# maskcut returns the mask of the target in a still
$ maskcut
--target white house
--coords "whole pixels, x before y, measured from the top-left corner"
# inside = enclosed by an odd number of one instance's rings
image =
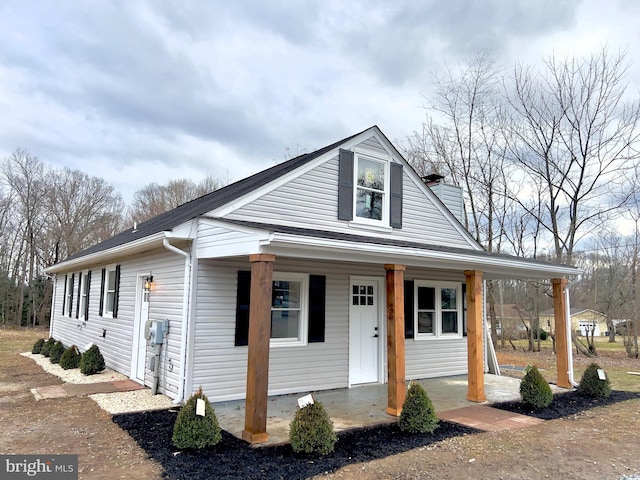
[[[580,272],[571,267],[485,252],[427,184],[415,172],[376,126],[325,147],[275,166],[157,216],[48,268],[55,277],[51,334],[67,345],[97,343],[110,367],[181,402],[201,384],[211,401],[247,398],[245,438],[252,443],[266,440],[267,396],[378,383],[389,384],[388,413],[399,416],[408,380],[468,373],[470,401],[483,401],[482,278],[552,279],[558,325],[563,328],[566,277]],[[558,365],[559,385],[568,387],[566,357],[560,344]],[[461,195],[446,189],[448,197],[461,199]],[[461,205],[451,205],[460,217]]]

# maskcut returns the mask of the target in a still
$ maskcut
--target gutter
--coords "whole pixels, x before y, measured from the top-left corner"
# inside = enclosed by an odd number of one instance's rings
[[[569,283],[565,287],[565,307],[566,311],[565,313],[566,329],[568,353],[568,376],[570,384],[574,387],[577,387],[579,384],[575,381],[574,377],[573,360],[573,350],[571,326],[570,307],[570,302],[569,287],[573,285],[579,281],[581,277],[577,277],[576,279]]]
[[[190,326],[189,317],[189,303],[191,288],[191,258],[190,254],[176,247],[170,243],[168,237],[163,238],[163,246],[168,250],[177,254],[184,256],[185,260],[184,273],[183,302],[183,314],[182,312],[183,324],[181,330],[181,357],[179,376],[179,390],[177,396],[173,402],[175,404],[181,404],[185,396],[186,368],[187,354],[187,347],[188,331]]]

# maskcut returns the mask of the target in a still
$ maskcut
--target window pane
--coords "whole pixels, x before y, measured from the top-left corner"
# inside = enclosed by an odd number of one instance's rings
[[[442,333],[458,333],[458,317],[457,312],[442,312]]]
[[[375,220],[382,220],[382,214],[383,194],[378,192],[368,191],[369,190],[358,189],[356,201],[356,216],[363,218],[367,218]]]
[[[367,286],[367,294],[369,295],[373,295],[373,286]]]
[[[115,270],[112,270],[108,272],[107,290],[115,290]]]
[[[357,285],[353,285],[352,290],[353,294],[358,294],[358,287]]]
[[[418,287],[418,310],[435,310],[435,288],[429,287]]]
[[[300,282],[274,281],[273,283],[272,298],[272,308],[300,308]]]
[[[359,296],[355,295],[353,297],[353,305],[359,305]]]
[[[298,338],[298,326],[300,313],[296,311],[278,310],[272,311],[271,328],[271,338]]]
[[[418,333],[425,333],[430,334],[434,333],[433,326],[433,312],[418,312]]]
[[[378,162],[360,158],[358,161],[358,186],[364,187],[381,191],[384,191],[384,178],[385,164]]]
[[[114,308],[114,303],[115,297],[114,292],[108,292],[106,298],[106,311],[109,312],[113,312]]]
[[[457,288],[443,288],[441,291],[441,304],[442,308],[446,310],[450,310],[457,309]]]

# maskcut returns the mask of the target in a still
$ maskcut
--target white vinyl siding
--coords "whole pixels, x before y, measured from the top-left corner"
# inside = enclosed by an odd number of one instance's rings
[[[440,209],[439,202],[426,193],[427,188],[424,184],[417,185],[405,170],[403,177],[403,220],[401,229],[382,228],[374,231],[371,225],[359,225],[355,222],[346,222],[338,220],[338,154],[334,157],[246,205],[226,215],[225,218],[257,222],[270,223],[353,234],[420,242],[436,245],[469,248],[469,241],[452,222]],[[361,154],[366,156],[366,148],[372,144],[366,140],[354,148]],[[381,152],[372,151],[373,158],[377,158]],[[387,157],[392,154],[385,151]]]
[[[75,318],[62,315],[54,310],[52,314],[52,337],[62,341],[65,346],[77,345],[82,352],[92,343],[98,345],[108,367],[129,377],[131,370],[136,286],[138,274],[153,272],[154,280],[154,289],[151,293],[149,308],[149,320],[170,320],[170,327],[167,340],[162,349],[159,391],[175,399],[178,389],[181,357],[180,350],[184,269],[184,258],[161,248],[154,253],[123,259],[117,263],[121,266],[118,313],[117,318],[104,317],[98,316],[100,299],[100,271],[106,266],[98,264],[91,267],[92,273],[89,306],[89,317],[86,323]],[[64,275],[57,274],[56,279],[56,306],[62,301]],[[147,371],[145,384],[151,385],[152,373]]]
[[[248,346],[234,347],[237,281],[237,271],[250,269],[249,261],[231,260],[200,260],[199,265],[197,307],[194,342],[194,367],[192,389],[202,385],[210,400],[217,401],[244,398],[246,385],[247,354]],[[287,259],[278,259],[274,265],[274,276],[280,271],[326,276],[326,289],[325,342],[311,343],[306,345],[270,349],[269,395],[347,387],[348,380],[348,275],[333,273],[341,270],[336,263],[304,262],[294,262]]]

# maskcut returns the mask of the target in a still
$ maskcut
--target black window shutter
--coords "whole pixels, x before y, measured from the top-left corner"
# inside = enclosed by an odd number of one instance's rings
[[[100,297],[99,312],[99,316],[103,316],[104,310],[104,304],[105,284],[106,270],[104,267],[101,272],[101,280]]]
[[[115,276],[114,297],[113,318],[117,318],[118,310],[119,299],[120,279],[120,265],[117,265],[115,271]]]
[[[462,324],[463,336],[467,337],[467,311],[466,288],[466,282],[462,282],[462,319],[463,320]]]
[[[414,282],[406,280],[404,282],[404,306],[405,328],[405,339],[410,339],[414,338],[414,324],[415,326],[414,317]]]
[[[309,280],[309,306],[308,329],[308,343],[316,343],[325,341],[325,319],[326,277],[322,275],[310,275]]]
[[[86,291],[86,295],[84,308],[85,310],[84,314],[85,318],[85,322],[89,317],[89,301],[90,297],[91,275],[91,271],[88,271],[86,279],[87,283]]]
[[[67,286],[68,275],[65,275],[64,280],[63,294],[62,313],[64,316],[66,304]]]
[[[390,204],[390,226],[394,228],[401,228],[402,226],[403,187],[403,165],[396,163],[391,163],[390,176],[390,185],[391,189]]]
[[[338,219],[351,221],[353,218],[353,192],[354,170],[354,153],[351,151],[340,149],[339,154],[339,174],[338,197]]]
[[[76,306],[76,313],[75,317],[79,319],[80,307],[80,302],[82,291],[81,293],[82,286],[83,288],[82,281],[82,273],[79,273],[78,278],[78,288]]]
[[[251,272],[249,271],[238,271],[237,282],[237,294],[236,317],[235,340],[235,346],[243,346],[248,345],[250,302]]]
[[[71,277],[69,297],[70,297],[69,306],[69,310],[68,315],[71,319],[72,315],[73,305],[73,292],[74,286],[75,274],[72,274]]]

